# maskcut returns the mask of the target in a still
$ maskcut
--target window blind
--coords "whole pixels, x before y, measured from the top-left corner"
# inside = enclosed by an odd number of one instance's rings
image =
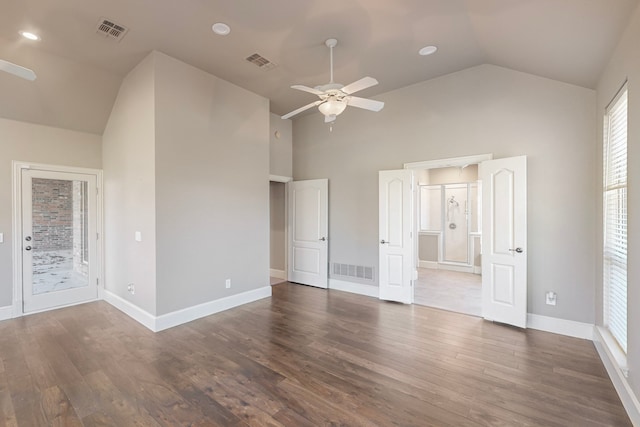
[[[626,354],[627,350],[627,97],[626,84],[607,109],[605,114],[603,171],[604,170],[603,216],[604,244],[603,274],[604,286],[604,315],[605,325],[617,341]]]

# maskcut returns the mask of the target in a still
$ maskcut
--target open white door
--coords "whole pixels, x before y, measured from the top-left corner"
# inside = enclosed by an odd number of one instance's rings
[[[328,179],[319,179],[317,180],[295,181],[289,184],[289,244],[288,281],[324,288],[328,288]]]
[[[483,195],[482,213],[483,217],[482,242],[482,312],[485,319],[525,328],[527,316],[527,187],[526,155],[482,162],[479,169],[479,175],[482,181]]]
[[[413,220],[413,197],[412,192],[413,170],[405,170],[379,171],[379,299],[408,303],[412,303],[413,294],[412,285],[414,265],[414,246],[412,236]]]

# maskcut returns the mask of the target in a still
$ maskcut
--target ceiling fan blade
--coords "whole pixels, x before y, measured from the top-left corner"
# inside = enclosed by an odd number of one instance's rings
[[[326,115],[324,119],[325,124],[326,123],[330,123],[335,121],[337,116],[335,115]]]
[[[0,70],[4,71],[27,80],[32,81],[36,80],[36,75],[33,71],[29,69],[12,63],[4,60],[0,60]]]
[[[384,106],[384,102],[374,100],[350,96],[352,97],[348,97],[348,105],[368,110],[377,112],[381,110]]]
[[[351,94],[365,89],[374,86],[378,84],[378,82],[375,78],[369,77],[365,77],[344,87],[340,90],[346,94]]]
[[[318,105],[323,101],[319,100],[312,103],[308,104],[289,113],[280,117],[283,119],[287,119],[296,115],[302,112]]]
[[[314,88],[309,87],[302,85],[294,85],[290,87],[297,90],[299,90],[314,94],[319,96],[324,94],[325,93]]]

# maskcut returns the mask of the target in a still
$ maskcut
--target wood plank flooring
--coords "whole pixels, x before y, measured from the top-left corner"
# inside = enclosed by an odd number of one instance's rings
[[[426,307],[395,304],[352,294],[285,283],[273,287],[273,297],[154,334],[103,301],[0,322],[0,426],[475,426],[631,426],[591,342],[532,330],[522,331],[467,316]]]

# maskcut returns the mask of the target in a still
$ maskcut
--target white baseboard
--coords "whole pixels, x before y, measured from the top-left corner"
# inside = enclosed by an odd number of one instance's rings
[[[379,289],[377,286],[358,283],[333,279],[329,279],[329,288],[332,289],[348,292],[377,298],[379,295]]]
[[[13,316],[13,307],[11,306],[7,306],[3,307],[0,307],[0,321],[5,320],[11,319]]]
[[[481,266],[461,265],[445,263],[441,263],[433,261],[418,260],[418,267],[421,268],[435,269],[462,272],[477,274],[481,274]]]
[[[105,300],[109,303],[149,329],[154,332],[158,332],[173,327],[213,314],[271,296],[271,286],[267,286],[257,289],[230,296],[172,312],[159,316],[155,316],[115,294],[105,289]]]
[[[640,426],[640,402],[632,389],[621,366],[607,344],[607,340],[604,335],[600,327],[595,327],[593,334],[593,341],[597,351],[618,394],[631,421],[634,426]]]
[[[271,286],[264,287],[219,299],[158,316],[155,323],[155,331],[161,331],[173,327],[207,316],[252,302],[265,298],[270,297],[272,290]]]
[[[527,327],[533,329],[564,335],[577,338],[592,340],[593,336],[594,325],[586,323],[551,317],[528,313],[527,316]]]
[[[287,279],[285,270],[270,269],[270,277],[272,277],[285,280]]]
[[[442,262],[444,263],[438,263],[438,269],[443,270],[459,272],[468,273],[473,273],[474,271],[474,266],[470,265],[447,263]]]
[[[156,317],[127,300],[106,289],[104,291],[104,300],[124,313],[149,329],[155,332],[155,327]]]
[[[431,261],[427,261],[419,260],[418,263],[418,267],[421,268],[438,269],[438,262]]]

